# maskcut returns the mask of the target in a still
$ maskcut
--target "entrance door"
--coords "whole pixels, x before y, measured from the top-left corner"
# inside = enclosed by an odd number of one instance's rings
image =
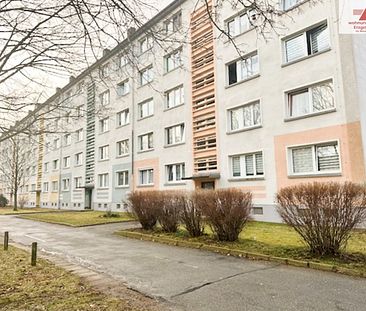
[[[92,190],[90,189],[85,189],[85,209],[91,209],[92,205]]]
[[[204,182],[201,182],[201,187],[202,189],[213,190],[215,189],[215,182],[213,181],[208,181]]]

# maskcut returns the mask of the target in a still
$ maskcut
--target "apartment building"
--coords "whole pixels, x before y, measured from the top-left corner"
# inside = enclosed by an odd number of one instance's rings
[[[74,209],[123,210],[129,192],[135,190],[192,190],[196,188],[239,188],[253,193],[254,205],[253,214],[256,219],[267,221],[279,221],[276,211],[275,194],[280,188],[298,183],[317,181],[343,181],[364,182],[365,178],[366,108],[365,84],[366,80],[365,57],[366,40],[362,36],[338,35],[338,2],[334,0],[317,2],[284,0],[277,4],[285,13],[278,18],[282,27],[272,31],[263,38],[252,25],[261,20],[255,12],[235,10],[225,3],[220,9],[217,25],[228,32],[233,39],[220,35],[220,30],[212,24],[205,5],[197,6],[195,1],[176,0],[142,28],[129,34],[129,38],[111,51],[107,51],[101,59],[57,92],[49,101],[66,101],[68,109],[52,111],[54,117],[45,121],[44,127],[54,127],[54,133],[41,135],[37,152],[40,182],[36,183],[35,195],[29,196],[28,205],[55,208]],[[148,30],[159,29],[169,39],[158,45]]]

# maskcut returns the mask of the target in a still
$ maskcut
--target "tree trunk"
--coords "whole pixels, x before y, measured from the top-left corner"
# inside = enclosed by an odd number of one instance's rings
[[[14,211],[18,211],[18,198],[17,191],[15,191],[14,194],[14,205],[13,209]]]

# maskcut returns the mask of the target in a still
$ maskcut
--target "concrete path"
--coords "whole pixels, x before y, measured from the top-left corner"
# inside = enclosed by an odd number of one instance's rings
[[[41,249],[49,254],[60,256],[70,262],[79,264],[97,271],[103,272],[139,291],[150,296],[162,298],[176,305],[178,309],[201,311],[268,310],[323,310],[366,310],[366,280],[307,269],[284,266],[272,263],[260,262],[234,258],[197,250],[181,248],[117,237],[112,235],[115,230],[131,227],[131,223],[103,225],[91,227],[75,228],[20,219],[13,216],[0,216],[0,232],[9,231],[11,239],[20,244],[30,245],[32,241],[37,241]]]

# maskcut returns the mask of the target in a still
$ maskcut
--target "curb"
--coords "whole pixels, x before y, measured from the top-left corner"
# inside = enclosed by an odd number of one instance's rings
[[[342,267],[310,261],[305,261],[288,258],[272,256],[258,253],[254,253],[241,250],[205,244],[204,243],[192,242],[151,235],[138,232],[128,231],[120,231],[114,234],[124,237],[147,241],[156,242],[174,246],[198,249],[218,253],[224,255],[256,260],[260,260],[280,263],[280,264],[298,267],[307,268],[323,271],[337,273],[355,277],[366,278],[366,274]]]

